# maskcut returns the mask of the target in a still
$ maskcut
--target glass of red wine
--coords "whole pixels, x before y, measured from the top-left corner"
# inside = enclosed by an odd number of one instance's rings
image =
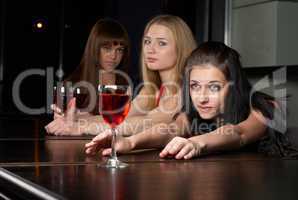
[[[67,106],[69,102],[73,97],[73,88],[69,86],[65,86],[61,84],[58,85],[53,87],[53,104],[55,104],[61,111],[63,113],[67,110]]]
[[[131,97],[132,99],[131,93],[132,95],[131,87],[128,85],[99,85],[98,89],[99,91],[99,112],[102,116],[105,122],[110,126],[112,133],[112,139],[111,144],[112,152],[110,157],[107,162],[104,166],[108,168],[122,168],[127,166],[127,164],[118,160],[116,153],[115,147],[116,139],[116,127],[123,122],[129,111],[130,107]]]
[[[87,94],[82,88],[78,87],[76,88],[75,87],[73,93],[73,97],[77,98],[76,99],[76,108],[80,111],[85,111],[86,107],[86,104],[87,106],[89,102],[87,102],[88,98],[87,99],[88,95]]]

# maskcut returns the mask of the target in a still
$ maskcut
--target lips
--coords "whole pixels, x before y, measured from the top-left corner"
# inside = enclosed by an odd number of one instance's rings
[[[106,64],[111,66],[115,65],[115,62],[105,62]]]
[[[213,107],[207,106],[198,106],[198,108],[201,112],[206,113],[208,113],[213,110]]]
[[[156,62],[158,60],[155,58],[148,57],[147,59],[146,57],[146,61],[150,63]]]

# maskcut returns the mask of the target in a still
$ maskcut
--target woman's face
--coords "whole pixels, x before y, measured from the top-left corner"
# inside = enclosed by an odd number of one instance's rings
[[[144,61],[147,65],[149,69],[154,70],[166,70],[171,68],[176,65],[177,58],[176,45],[173,34],[170,29],[162,25],[154,24],[153,24],[145,35],[143,41],[143,45]]]
[[[103,70],[110,71],[114,70],[120,63],[123,57],[124,51],[124,46],[120,44],[115,44],[117,45],[111,44],[107,45],[105,45],[100,48],[99,62],[100,66]]]
[[[200,65],[194,66],[190,73],[190,80],[189,84],[190,92],[191,99],[194,106],[197,111],[202,119],[215,119],[218,115],[224,111],[224,103],[226,96],[228,92],[228,82],[226,79],[224,74],[217,68],[212,65],[207,64],[202,66]]]

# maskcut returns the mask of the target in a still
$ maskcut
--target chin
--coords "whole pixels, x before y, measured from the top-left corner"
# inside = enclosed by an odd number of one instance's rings
[[[147,64],[148,69],[152,70],[153,71],[163,71],[170,70],[170,69],[174,67],[172,66],[163,66],[161,67],[160,65],[152,64],[154,65],[150,64]]]
[[[156,71],[161,69],[157,66],[158,65],[153,64],[147,64],[148,69],[153,70],[151,71]]]
[[[105,70],[107,72],[111,72],[117,68],[114,66],[107,66],[102,69]]]
[[[216,114],[212,113],[201,113],[199,112],[200,117],[205,120],[210,120],[215,118]]]

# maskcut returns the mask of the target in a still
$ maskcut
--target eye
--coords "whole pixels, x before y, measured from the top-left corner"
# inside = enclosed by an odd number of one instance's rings
[[[201,86],[199,84],[195,83],[191,83],[190,86],[191,91],[192,90],[196,90],[197,91],[201,89]]]
[[[101,48],[104,52],[108,52],[112,50],[111,49],[109,46],[102,46]]]
[[[159,46],[166,46],[167,44],[167,43],[163,41],[159,41]]]
[[[148,45],[152,42],[150,40],[146,39],[144,39],[144,44],[146,45]]]
[[[118,48],[117,51],[119,53],[124,53],[125,49],[124,47],[122,48]]]
[[[221,89],[222,88],[221,85],[217,84],[211,84],[208,86],[210,91],[215,92],[219,92]]]

